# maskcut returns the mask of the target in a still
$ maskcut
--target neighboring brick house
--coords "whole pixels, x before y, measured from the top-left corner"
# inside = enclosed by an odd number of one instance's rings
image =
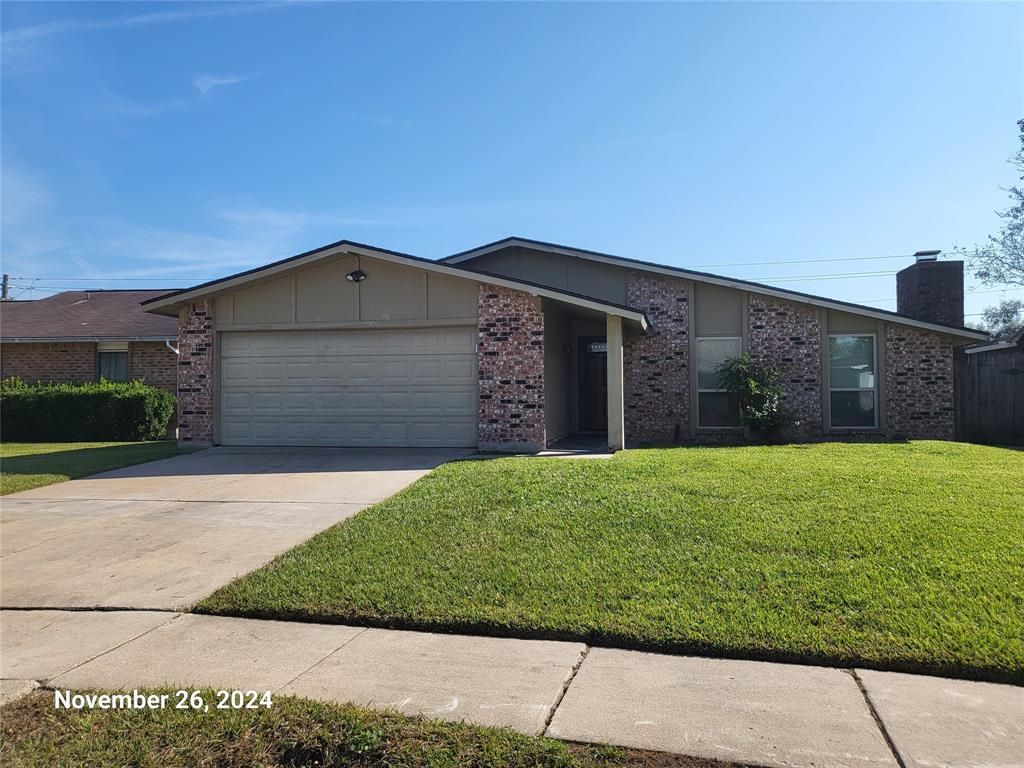
[[[581,432],[607,435],[609,446],[744,440],[734,396],[721,388],[716,370],[722,361],[745,352],[780,369],[786,390],[787,440],[810,440],[852,436],[952,439],[954,435],[953,349],[988,337],[963,326],[962,263],[919,261],[898,275],[900,311],[895,313],[740,280],[512,237],[435,262],[344,240],[261,268],[147,301],[148,311],[179,318],[179,418],[183,442],[245,445],[457,446],[493,450],[538,451],[559,438]],[[941,307],[927,297],[942,296]]]
[[[178,335],[177,321],[145,312],[139,303],[167,292],[159,290],[90,290],[64,292],[39,300],[0,302],[0,374],[3,378],[16,377],[28,382],[90,382],[101,378],[125,381],[138,379],[177,394],[177,358],[175,351]]]

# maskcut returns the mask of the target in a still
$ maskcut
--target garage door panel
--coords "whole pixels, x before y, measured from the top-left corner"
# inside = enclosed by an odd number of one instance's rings
[[[221,441],[226,444],[273,445],[432,446],[467,447],[476,445],[477,378],[474,327],[423,329],[295,332],[234,332],[221,334]]]

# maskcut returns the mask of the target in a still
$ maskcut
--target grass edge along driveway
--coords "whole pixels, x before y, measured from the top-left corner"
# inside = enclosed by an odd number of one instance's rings
[[[595,644],[669,652],[890,669],[1024,683],[1024,452],[964,444],[923,441],[898,444],[843,444],[642,450],[624,452],[607,461],[510,458],[449,463],[399,494],[322,533],[201,601],[196,610],[231,615],[584,641]]]
[[[5,495],[82,477],[110,470],[170,457],[187,451],[178,448],[175,440],[142,442],[83,442],[61,443],[0,443],[0,495]]]

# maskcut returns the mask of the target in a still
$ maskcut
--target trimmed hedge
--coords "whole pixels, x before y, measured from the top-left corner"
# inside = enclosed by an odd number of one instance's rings
[[[163,439],[166,435],[168,426],[175,409],[175,397],[167,391],[146,385],[139,381],[119,383],[102,380],[97,383],[73,384],[45,383],[27,384],[16,378],[0,381],[0,434],[4,441],[43,442],[110,441],[135,441]]]

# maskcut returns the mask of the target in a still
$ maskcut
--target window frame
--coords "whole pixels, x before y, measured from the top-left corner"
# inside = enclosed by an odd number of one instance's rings
[[[694,400],[695,422],[697,431],[742,431],[744,428],[737,410],[737,425],[702,425],[701,420],[700,397],[701,393],[718,393],[729,392],[723,388],[701,388],[700,383],[700,359],[699,354],[700,342],[705,340],[714,341],[721,341],[726,340],[739,342],[739,355],[744,354],[745,338],[742,334],[737,336],[729,335],[715,335],[713,336],[694,336],[694,388],[695,396]]]
[[[131,368],[130,345],[126,342],[99,342],[96,346],[96,361],[95,370],[96,382],[102,379],[101,355],[106,354],[121,354],[125,355],[125,367],[126,376],[123,382],[127,382],[131,381]],[[123,380],[118,380],[108,379],[108,381],[115,381],[120,383]]]
[[[826,395],[828,404],[829,430],[841,432],[848,431],[878,431],[880,427],[880,388],[881,376],[878,365],[878,332],[836,332],[827,334],[826,343],[825,365],[828,378],[828,385]],[[872,365],[873,387],[834,387],[832,383],[831,352],[831,340],[838,337],[870,337],[872,341]],[[869,426],[846,426],[833,424],[833,413],[831,396],[833,392],[865,392],[872,391],[873,401],[873,424]]]

